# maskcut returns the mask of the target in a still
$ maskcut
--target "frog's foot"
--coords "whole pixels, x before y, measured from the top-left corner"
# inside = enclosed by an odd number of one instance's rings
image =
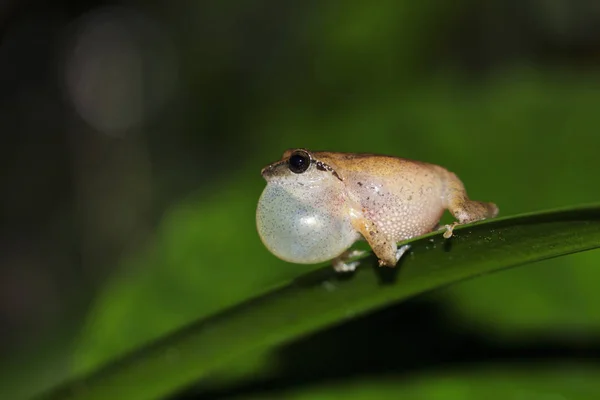
[[[396,261],[399,261],[402,257],[411,247],[411,246],[407,244],[400,247],[396,252]]]
[[[348,251],[345,256],[346,256],[347,259],[352,258],[359,257],[367,253],[366,251],[362,250],[350,250],[352,251]]]
[[[436,231],[446,230],[446,226],[448,225],[443,225],[439,223],[435,225],[435,226],[432,230],[432,232],[438,232]]]
[[[332,263],[334,270],[339,273],[353,272],[360,265],[360,261],[355,261],[347,263],[341,259],[335,259]]]
[[[447,239],[451,238],[453,234],[453,229],[460,224],[457,222],[453,222],[455,223],[444,225],[445,231],[443,235],[444,238]]]
[[[402,246],[396,250],[395,255],[396,263],[400,260],[405,253],[409,250],[411,246],[409,245],[404,245]],[[386,263],[384,261],[380,260],[379,261],[379,266],[381,267],[386,266]]]
[[[358,257],[366,253],[365,251],[359,250],[350,250],[352,251],[347,251],[342,254],[332,261],[332,264],[335,271],[340,273],[351,272],[355,270],[360,264],[360,261],[347,262],[347,260],[351,258]]]

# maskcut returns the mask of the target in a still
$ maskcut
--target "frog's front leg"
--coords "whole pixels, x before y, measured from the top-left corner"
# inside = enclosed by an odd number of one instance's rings
[[[454,227],[460,224],[464,224],[490,218],[497,216],[499,210],[495,203],[487,202],[483,202],[470,200],[462,183],[454,173],[448,173],[446,180],[446,187],[444,195],[445,206],[457,220],[454,224],[445,225],[446,230],[443,236],[447,239],[451,237],[453,232]]]
[[[332,260],[332,266],[336,272],[352,272],[360,265],[360,261],[356,261],[348,262],[351,258],[358,257],[364,254],[365,252],[361,250],[347,250],[339,256]]]

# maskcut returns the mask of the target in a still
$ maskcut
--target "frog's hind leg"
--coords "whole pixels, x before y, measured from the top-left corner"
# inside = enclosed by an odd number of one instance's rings
[[[451,238],[453,229],[458,225],[473,222],[490,218],[497,216],[499,210],[495,203],[475,201],[469,199],[463,184],[455,174],[448,172],[446,178],[446,183],[445,192],[443,196],[445,204],[444,205],[457,220],[453,224],[445,226],[446,230],[444,234],[444,238]]]
[[[379,265],[382,266],[395,267],[399,259],[399,254],[396,241],[384,234],[376,224],[362,217],[359,217],[352,220],[352,223],[354,227],[365,239],[379,260]],[[404,248],[403,252],[407,250]]]

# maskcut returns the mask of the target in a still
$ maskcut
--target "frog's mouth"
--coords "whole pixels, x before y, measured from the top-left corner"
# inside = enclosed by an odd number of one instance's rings
[[[268,181],[273,177],[278,176],[276,175],[281,175],[281,167],[287,169],[287,160],[282,160],[275,163],[269,165],[265,167],[261,170],[261,174],[264,179]]]

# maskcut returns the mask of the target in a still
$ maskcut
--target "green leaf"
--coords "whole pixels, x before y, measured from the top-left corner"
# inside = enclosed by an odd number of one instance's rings
[[[78,378],[45,395],[43,399],[103,399],[112,398],[145,399],[159,398],[206,378],[212,373],[244,355],[270,349],[313,332],[408,298],[470,278],[496,271],[541,260],[600,247],[600,205],[579,208],[537,213],[485,221],[457,228],[453,237],[445,241],[439,231],[410,241],[411,249],[394,269],[376,267],[376,260],[371,254],[363,261],[357,272],[350,275],[338,275],[329,267],[321,268],[221,313],[200,321],[153,344],[123,358],[88,376]]]
[[[411,375],[408,379],[402,375],[393,375],[376,378],[356,379],[297,388],[270,393],[270,397],[291,400],[317,399],[324,400],[334,399],[357,400],[379,398],[391,399],[466,400],[524,399],[531,400],[571,399],[592,399],[597,398],[600,386],[598,380],[600,370],[592,365],[565,363],[559,363],[548,365],[534,363],[533,365],[481,366],[465,371],[445,371],[423,374]],[[255,395],[244,398],[248,399],[259,399],[264,397]]]

